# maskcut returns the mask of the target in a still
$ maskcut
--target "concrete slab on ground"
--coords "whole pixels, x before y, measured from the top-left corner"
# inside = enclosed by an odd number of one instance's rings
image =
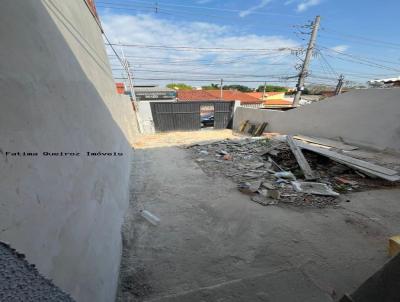
[[[241,137],[233,134],[231,130],[227,129],[219,130],[207,129],[199,131],[193,131],[171,132],[159,133],[147,135],[140,135],[134,138],[134,149],[158,148],[175,146],[188,145],[195,143],[207,141],[216,141],[226,139],[236,139]]]
[[[235,184],[224,178],[207,176],[190,157],[186,150],[173,147],[141,150],[135,150],[132,175],[131,203],[124,228],[124,245],[120,279],[119,301],[277,301],[281,302],[334,301],[346,292],[351,292],[388,260],[387,251],[387,237],[397,234],[400,217],[399,189],[383,190],[349,194],[337,208],[309,209],[275,206],[263,207],[237,191]],[[162,222],[157,226],[151,225],[139,215],[142,208],[148,210],[160,218]]]

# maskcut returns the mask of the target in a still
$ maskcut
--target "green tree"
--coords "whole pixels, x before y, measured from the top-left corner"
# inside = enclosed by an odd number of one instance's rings
[[[226,90],[237,90],[243,92],[251,92],[254,90],[248,87],[247,86],[234,84],[235,85],[227,85],[223,86],[223,89]]]
[[[192,90],[193,88],[193,87],[184,83],[169,83],[171,84],[167,84],[166,87],[171,89],[180,90]]]
[[[202,86],[202,89],[205,90],[211,90],[220,89],[220,88],[218,84],[213,84],[212,82],[212,84],[204,86]]]
[[[289,90],[285,87],[281,86],[270,85],[266,85],[265,87],[265,91],[268,92],[286,92]],[[264,85],[260,85],[257,89],[257,92],[263,92],[264,90]]]

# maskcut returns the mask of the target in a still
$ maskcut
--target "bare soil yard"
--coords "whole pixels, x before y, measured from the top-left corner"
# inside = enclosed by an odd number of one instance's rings
[[[181,132],[176,132],[158,133],[150,135],[145,135],[137,136],[134,142],[134,148],[137,149],[156,148],[176,146],[193,144],[194,143],[208,141],[214,141],[226,139],[228,138],[233,139],[238,138],[238,136],[233,134],[231,130],[227,129],[223,130],[218,130],[206,129],[201,131]]]
[[[190,149],[164,146],[187,144],[202,140],[213,140],[218,132],[221,138],[234,137],[229,131],[205,132],[174,133],[156,136],[140,141],[140,149],[135,151],[132,166],[132,183],[130,208],[127,214],[123,232],[123,255],[121,267],[118,301],[154,301],[223,302],[254,301],[305,302],[337,301],[343,294],[354,290],[388,260],[387,249],[388,237],[397,234],[400,221],[400,189],[396,188],[349,193],[344,197],[340,196],[335,207],[317,208],[263,206],[254,202],[237,190],[237,184],[219,173],[206,174],[193,158]],[[161,219],[159,225],[152,225],[140,215],[144,208]]]

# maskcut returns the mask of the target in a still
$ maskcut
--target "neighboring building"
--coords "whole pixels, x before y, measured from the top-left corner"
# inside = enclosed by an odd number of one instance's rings
[[[379,79],[373,80],[368,81],[368,84],[372,87],[383,87],[381,88],[390,87],[400,87],[400,75],[399,77],[383,79]]]
[[[135,87],[134,89],[137,102],[138,101],[161,101],[165,102],[167,101],[171,101],[175,102],[177,94],[175,90],[168,88],[166,88],[155,86],[151,87]]]
[[[116,90],[118,94],[125,94],[125,85],[126,84],[122,83],[118,82],[120,83],[116,83]]]
[[[270,109],[283,109],[281,110],[289,109],[293,108],[293,101],[294,100],[285,98],[285,92],[252,92],[247,94],[262,101],[263,103],[263,108]]]

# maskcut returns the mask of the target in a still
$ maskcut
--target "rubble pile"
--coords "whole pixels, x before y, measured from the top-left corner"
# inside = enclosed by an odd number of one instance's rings
[[[294,206],[322,208],[328,206],[335,206],[338,202],[338,195],[352,191],[361,191],[369,188],[390,185],[387,181],[368,178],[364,175],[348,167],[313,152],[305,151],[304,155],[311,168],[318,174],[318,182],[306,181],[298,163],[289,146],[285,141],[271,140],[264,138],[246,138],[239,140],[226,140],[204,144],[197,144],[189,146],[193,158],[207,175],[222,175],[230,178],[236,183],[239,191],[250,196],[253,201],[263,205],[289,204]]]

